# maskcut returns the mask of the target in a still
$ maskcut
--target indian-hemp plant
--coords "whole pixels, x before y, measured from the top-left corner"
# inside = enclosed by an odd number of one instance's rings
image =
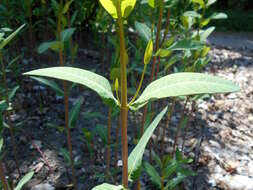
[[[100,2],[105,9],[117,22],[117,32],[119,40],[120,52],[120,95],[115,98],[109,82],[106,78],[87,70],[70,67],[54,67],[35,70],[25,73],[24,75],[48,77],[59,79],[76,83],[86,86],[97,93],[101,97],[105,104],[111,107],[116,106],[120,107],[121,123],[122,159],[123,163],[122,174],[122,185],[117,186],[105,183],[101,185],[94,187],[93,190],[128,189],[128,183],[138,179],[141,173],[142,160],[145,148],[149,140],[158,124],[167,111],[167,106],[160,112],[146,130],[136,146],[128,157],[128,140],[127,135],[128,125],[127,123],[129,110],[135,111],[152,101],[165,98],[201,94],[205,94],[226,93],[235,92],[239,90],[237,86],[231,82],[218,77],[199,73],[178,73],[165,76],[150,83],[140,95],[140,88],[138,88],[136,93],[132,99],[128,103],[127,90],[127,65],[129,60],[126,48],[124,26],[123,22],[127,20],[127,18],[135,7],[136,0],[100,0]],[[149,42],[146,51],[144,61],[143,77],[144,77],[146,68],[152,56],[152,42]],[[142,79],[139,85],[142,86]]]

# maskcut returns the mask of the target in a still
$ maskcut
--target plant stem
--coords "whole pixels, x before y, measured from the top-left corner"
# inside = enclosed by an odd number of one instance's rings
[[[17,147],[16,145],[14,133],[12,124],[11,123],[10,113],[8,109],[7,112],[7,122],[9,126],[9,131],[11,136],[12,150],[14,157],[15,162],[19,175],[20,177],[21,175],[21,173],[19,167],[17,152]],[[8,86],[6,74],[5,67],[3,60],[3,56],[1,51],[0,53],[0,60],[2,68],[2,72],[3,80],[5,91],[5,99],[8,106],[9,106],[9,99]]]
[[[168,113],[167,117],[166,124],[163,128],[163,130],[161,142],[161,154],[160,156],[162,157],[164,153],[164,144],[166,132],[166,128],[168,127],[171,120],[172,114],[174,111],[175,104],[176,102],[175,98],[173,98],[172,101],[169,112]]]
[[[3,165],[1,161],[0,162],[0,176],[2,184],[4,190],[9,190],[7,181],[5,177]]]
[[[127,104],[127,83],[126,56],[126,51],[124,35],[124,31],[122,19],[121,14],[121,1],[117,1],[117,13],[118,17],[117,21],[118,25],[118,30],[120,41],[120,55],[121,85],[121,106],[120,110],[121,118],[121,122],[122,128],[121,126],[122,150],[122,159],[123,163],[122,178],[122,182],[124,187],[127,188],[128,186],[128,149],[127,128],[128,109]]]
[[[130,102],[129,105],[130,105],[134,102],[138,95],[140,91],[144,78],[145,72],[146,72],[147,64],[145,64],[144,67],[142,74],[141,79],[136,92],[134,96]]]
[[[193,101],[191,107],[191,112],[189,114],[189,118],[188,118],[184,132],[183,141],[181,150],[183,154],[184,151],[186,137],[190,124],[192,120],[194,110],[195,110],[196,103],[197,102]]]
[[[159,47],[160,35],[162,21],[163,11],[163,6],[164,8],[163,4],[161,7],[160,5],[159,18],[157,26],[157,30],[155,44],[155,52],[157,51]],[[144,106],[143,113],[141,128],[141,136],[143,135],[144,131],[144,127],[147,115],[148,108],[148,104],[147,104]],[[157,59],[157,56],[154,56],[153,59],[152,69],[151,71],[150,82],[152,82],[154,77]]]
[[[183,109],[181,113],[180,120],[177,126],[177,129],[174,141],[173,150],[172,154],[174,157],[175,151],[176,153],[177,143],[181,127],[184,121],[185,112],[186,110],[186,106],[188,102],[188,97],[187,100],[185,102]]]
[[[111,154],[111,121],[112,109],[110,106],[108,114],[107,134],[107,141],[106,156],[106,176],[107,180],[109,180],[110,174],[110,170]]]
[[[169,27],[170,15],[170,9],[168,9],[166,22],[165,27],[164,33],[163,36],[160,47],[162,47],[167,35],[169,31]],[[157,79],[159,71],[160,59],[160,57],[158,57],[158,63],[156,69],[155,78]]]
[[[68,148],[70,157],[72,174],[72,182],[74,186],[74,189],[77,190],[77,182],[75,173],[74,162],[73,158],[72,149],[71,134],[69,126],[69,110],[68,93],[68,89],[67,82],[65,81],[63,81],[64,97],[65,118],[65,132],[66,130]],[[60,12],[58,16],[57,29],[57,33],[58,39],[60,42],[61,38],[61,23],[62,15]],[[64,66],[63,54],[63,50],[61,49],[59,49],[59,61],[61,66]],[[62,0],[60,1],[61,5],[62,5]]]

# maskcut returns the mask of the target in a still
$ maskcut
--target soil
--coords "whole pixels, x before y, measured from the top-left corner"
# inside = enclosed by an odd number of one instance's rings
[[[252,39],[247,38],[243,47],[237,44],[242,41],[233,41],[233,45],[225,43],[228,39],[219,40],[220,36],[215,39],[215,36],[209,39],[212,47],[210,54],[213,58],[205,72],[224,77],[237,83],[242,90],[236,94],[218,95],[198,103],[188,134],[184,154],[194,159],[192,169],[198,174],[194,177],[188,178],[184,183],[184,188],[191,190],[212,190],[217,189],[253,190],[253,107],[253,48],[251,48]],[[62,97],[56,95],[54,91],[24,76],[11,79],[10,83],[18,82],[20,87],[13,103],[14,111],[11,116],[13,125],[15,122],[15,137],[18,148],[18,154],[20,170],[23,176],[30,170],[35,170],[35,175],[25,188],[31,189],[38,185],[48,184],[47,189],[71,189],[71,172],[67,161],[61,153],[61,149],[67,147],[63,129],[64,125],[64,109]],[[85,98],[76,127],[71,130],[76,173],[78,180],[78,190],[91,189],[96,185],[106,181],[114,183],[120,182],[120,151],[117,159],[113,148],[111,167],[117,168],[113,171],[115,177],[105,180],[105,147],[101,138],[96,134],[93,140],[93,152],[86,144],[82,129],[94,130],[95,126],[106,127],[108,110],[97,95],[84,87],[74,86],[71,92],[69,101],[71,105],[81,97]],[[76,67],[94,70],[98,73],[103,72],[99,63],[101,59],[97,50],[90,46],[85,48],[80,48]],[[5,140],[5,152],[4,162],[7,173],[14,183],[18,180],[18,174],[12,154],[10,136],[7,129],[4,134]],[[172,116],[171,127],[167,130],[166,147],[166,152],[170,153],[174,137],[175,129],[180,117],[180,111]],[[136,115],[130,114],[130,126],[139,126],[142,113],[138,111]],[[30,60],[22,60],[25,67],[24,72],[39,67]],[[117,118],[114,117],[112,127],[113,136],[115,138],[118,124]],[[134,127],[129,130],[130,151],[133,146]],[[41,57],[36,61],[44,62],[48,61],[46,57]],[[148,176],[144,175],[141,182],[145,184]],[[178,140],[180,148],[181,146],[183,133]],[[40,68],[48,66],[50,64],[40,64]],[[178,104],[177,109],[180,110],[182,106]],[[158,141],[154,134],[154,142]],[[132,119],[135,115],[137,119]]]

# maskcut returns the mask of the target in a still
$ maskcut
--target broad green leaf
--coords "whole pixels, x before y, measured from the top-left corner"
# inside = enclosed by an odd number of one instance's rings
[[[136,146],[131,153],[128,158],[128,180],[130,181],[134,180],[131,178],[135,171],[138,171],[142,164],[142,160],[143,156],[146,146],[154,131],[158,125],[162,118],[166,112],[168,108],[169,107],[166,107],[159,113],[147,129],[141,138]]]
[[[73,28],[69,28],[64,30],[61,32],[61,41],[65,42],[69,40],[75,31],[77,29]]]
[[[226,19],[229,17],[224,13],[214,13],[208,18],[211,19],[215,20],[222,19]]]
[[[188,11],[183,14],[183,15],[188,17],[201,18],[201,15],[195,11]]]
[[[18,183],[18,185],[13,189],[16,190],[22,190],[23,186],[30,181],[34,174],[33,170],[32,172],[30,172],[23,177]]]
[[[232,82],[218,77],[206,74],[185,72],[186,73],[179,73],[168,75],[157,80],[148,85],[144,91],[141,95],[131,106],[137,109],[141,107],[150,101],[170,97],[185,96],[189,95],[204,94],[228,93],[239,91],[239,87]]]
[[[58,96],[63,96],[64,94],[63,90],[62,90],[58,84],[52,80],[44,79],[46,78],[36,77],[30,77],[33,79],[41,83],[50,87],[55,91]]]
[[[153,49],[153,44],[152,40],[150,40],[147,45],[145,52],[144,59],[144,63],[145,65],[149,63],[152,57]]]
[[[82,105],[84,101],[83,97],[82,97],[78,99],[73,106],[73,107],[70,112],[69,115],[69,126],[70,128],[74,128],[76,125],[79,113],[80,113],[81,105]]]
[[[99,0],[102,5],[109,14],[114,18],[118,18],[117,14],[116,3],[117,5],[117,0]],[[133,9],[134,9],[136,2],[136,0],[121,0],[121,13],[123,18],[127,18],[130,14]]]
[[[144,165],[145,170],[149,176],[152,182],[159,187],[161,187],[161,179],[158,173],[155,168],[151,165],[149,163],[145,162]]]
[[[95,91],[105,102],[106,103],[110,105],[115,104],[117,104],[117,101],[113,95],[111,87],[109,81],[105,78],[99,75],[87,70],[77,68],[69,67],[52,67],[50,68],[40,69],[31,71],[23,74],[25,75],[38,76],[55,78],[56,79],[64,80],[83,85]]]
[[[122,190],[123,188],[123,186],[121,185],[117,186],[105,183],[103,184],[102,184],[91,189],[94,190]]]
[[[24,24],[21,26],[15,31],[6,38],[0,43],[0,50],[4,48],[18,33],[24,28],[25,24]]]
[[[139,36],[147,42],[151,39],[151,29],[144,23],[138,22],[136,21],[135,23],[135,27],[137,32]]]
[[[193,50],[198,49],[203,47],[203,46],[202,42],[197,41],[189,39],[185,39],[177,41],[168,48],[168,50]]]

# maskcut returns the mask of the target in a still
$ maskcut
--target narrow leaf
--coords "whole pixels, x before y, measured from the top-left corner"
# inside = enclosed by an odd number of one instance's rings
[[[58,96],[63,96],[64,94],[63,90],[62,90],[58,84],[52,80],[44,79],[46,78],[36,77],[30,77],[33,79],[41,83],[50,87],[55,91]]]
[[[119,185],[121,186],[110,185],[112,184],[103,183],[105,184],[102,184],[91,189],[94,190],[122,190],[123,188],[123,186]]]
[[[201,42],[192,40],[191,39],[187,40],[189,39],[182,39],[184,40],[180,40],[171,45],[168,49],[169,50],[191,50],[198,49],[203,47],[203,44]]]
[[[13,189],[16,190],[22,190],[23,186],[30,181],[34,174],[33,170],[32,172],[30,172],[23,177],[19,182],[18,185]]]
[[[87,70],[77,68],[69,67],[52,67],[50,68],[34,70],[23,74],[25,75],[38,76],[49,77],[57,79],[64,80],[83,85],[95,91],[105,102],[106,103],[110,105],[115,104],[117,104],[117,101],[113,95],[111,87],[109,81],[105,78],[99,75]]]
[[[151,30],[145,23],[137,22],[136,20],[135,24],[135,28],[139,36],[147,42],[151,39]]]
[[[133,173],[141,167],[143,155],[147,144],[157,126],[166,112],[168,108],[169,107],[166,107],[159,113],[147,129],[141,138],[136,146],[131,153],[128,158],[128,177],[129,181],[132,181],[132,177]]]
[[[75,31],[77,29],[73,28],[69,28],[64,30],[61,32],[61,41],[65,42],[69,40]]]
[[[25,24],[24,24],[21,26],[15,31],[6,38],[0,43],[0,50],[4,48],[18,33],[24,28]]]
[[[52,44],[56,41],[51,41],[53,42],[44,42],[39,45],[38,50],[37,50],[39,54],[41,54],[45,52],[46,51],[51,48]]]
[[[226,19],[229,17],[224,13],[214,13],[208,18],[211,19],[215,20],[222,19]]]
[[[73,106],[73,107],[70,112],[69,117],[69,126],[70,128],[74,128],[76,125],[79,113],[80,113],[81,105],[82,105],[84,101],[83,97],[80,97]]]
[[[144,166],[145,170],[149,176],[152,182],[159,187],[161,187],[161,182],[160,177],[158,173],[153,166],[146,162],[145,161]]]
[[[157,80],[148,85],[144,91],[138,99],[132,104],[132,108],[138,109],[144,105],[149,101],[164,98],[170,97],[183,96],[201,94],[206,94],[227,93],[239,91],[239,87],[232,82],[215,76],[205,74],[197,73],[188,73],[179,73],[168,75]]]
[[[174,188],[186,178],[186,176],[182,175],[180,175],[170,180],[166,185],[165,190],[170,190]]]

